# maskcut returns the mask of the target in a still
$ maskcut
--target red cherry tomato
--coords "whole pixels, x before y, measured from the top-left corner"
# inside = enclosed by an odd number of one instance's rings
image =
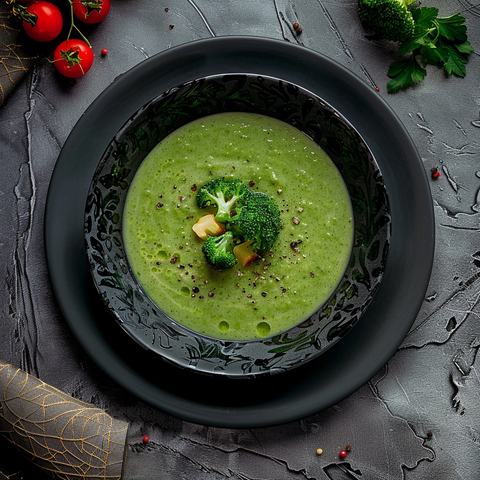
[[[26,16],[22,15],[23,21],[22,21],[25,32],[33,39],[40,42],[48,42],[56,38],[61,32],[63,25],[63,19],[59,9],[49,2],[41,0],[31,3],[26,9]]]
[[[76,17],[80,20],[88,24],[94,24],[99,22],[103,20],[107,15],[110,9],[110,0],[73,0],[73,10]]]
[[[69,78],[78,78],[86,74],[93,64],[94,56],[92,48],[86,44],[83,40],[75,39],[69,39],[69,40],[62,42],[55,50],[53,57],[55,67],[61,74]]]

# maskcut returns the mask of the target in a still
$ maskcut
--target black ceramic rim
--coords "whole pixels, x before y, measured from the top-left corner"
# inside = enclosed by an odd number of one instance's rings
[[[432,269],[434,246],[434,215],[427,175],[414,144],[402,123],[376,91],[348,70],[331,59],[302,47],[278,40],[254,37],[218,37],[178,46],[147,59],[115,80],[89,107],[73,129],[60,154],[52,177],[46,204],[45,223],[46,258],[53,290],[65,319],[80,344],[96,364],[117,383],[152,406],[184,420],[217,427],[246,428],[271,426],[299,419],[318,412],[338,402],[359,388],[380,370],[394,353],[408,332],[422,304]],[[134,343],[115,323],[103,305],[93,285],[84,249],[83,222],[86,196],[98,162],[110,140],[134,112],[161,92],[190,80],[209,75],[238,72],[263,74],[285,79],[315,93],[343,114],[369,145],[382,171],[390,201],[392,220],[392,238],[385,275],[373,301],[363,316],[348,335],[318,358],[295,370],[267,378],[240,380],[214,378],[180,369]]]

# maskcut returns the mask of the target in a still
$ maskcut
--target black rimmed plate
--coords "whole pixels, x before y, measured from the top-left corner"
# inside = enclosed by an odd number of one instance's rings
[[[380,170],[368,146],[342,115],[316,95],[284,80],[261,75],[239,74],[198,78],[162,93],[135,113],[111,141],[100,160],[88,193],[85,218],[85,246],[94,282],[103,301],[120,326],[138,343],[182,367],[214,375],[240,377],[278,374],[300,366],[322,354],[343,338],[367,309],[380,284],[388,257],[391,226],[387,194]],[[340,172],[350,197],[354,227],[353,244],[348,263],[331,296],[305,319],[297,309],[305,300],[299,290],[290,304],[291,314],[297,314],[297,325],[282,332],[277,331],[263,338],[241,341],[210,337],[181,326],[183,318],[172,319],[146,294],[129,263],[123,234],[124,210],[130,188],[139,170],[159,143],[190,122],[227,112],[242,115],[263,115],[301,130],[327,153]],[[189,268],[170,273],[169,302],[178,302],[185,298],[180,286],[188,290],[198,287],[195,297],[201,299],[204,288],[215,291],[215,277],[209,276],[208,288],[199,279],[203,269],[194,267],[196,252],[188,259],[189,247],[181,252],[171,251],[160,238],[162,230],[156,232],[149,261],[155,270],[162,270],[163,257],[176,257],[179,264],[190,264]],[[250,318],[264,324],[276,315],[275,294],[297,287],[292,274],[286,277],[278,269],[282,262],[295,262],[299,259],[283,255],[272,264],[279,281],[275,288],[259,261],[248,268],[235,271],[228,280],[228,271],[222,274],[221,281],[232,281],[241,292],[250,288],[249,274],[260,268],[265,273],[255,280],[255,290],[269,291],[271,311],[266,315],[260,303],[248,311],[249,303],[242,305]],[[191,229],[199,213],[190,192],[192,183],[201,184],[204,173],[193,176],[186,171],[195,166],[188,160],[182,168],[180,154],[172,172],[163,175],[176,175],[177,188],[162,192],[162,202],[178,204],[179,195],[184,195],[184,206],[191,214],[175,221],[188,225],[181,241],[195,245],[196,240]],[[291,250],[291,235],[300,235],[287,208],[284,212],[284,228],[278,242],[288,248],[274,247],[268,255]],[[234,313],[223,303],[222,296],[214,294],[214,299],[204,299],[197,308],[216,302],[217,315],[210,322],[230,322]],[[308,273],[314,260],[303,245],[300,250],[308,263],[298,270],[313,286],[317,281]],[[153,202],[155,225],[170,224],[168,209],[155,209],[159,198],[155,195]],[[232,152],[244,148],[244,140],[237,144],[230,136]],[[310,250],[314,256],[320,255],[322,233],[318,234],[316,251]],[[261,163],[271,164],[276,169],[278,159],[262,157]],[[285,191],[296,188],[288,182],[276,185],[271,194],[281,185]],[[235,176],[245,179],[241,164],[236,164]],[[314,188],[322,191],[322,179],[318,178]],[[171,272],[172,264],[166,259],[165,266]],[[261,175],[263,182],[268,173],[264,171]]]
[[[433,209],[426,174],[413,142],[399,120],[376,92],[343,67],[318,53],[281,41],[252,37],[222,37],[186,44],[151,57],[120,77],[95,100],[76,125],[63,148],[53,174],[46,207],[45,234],[47,261],[53,287],[61,309],[76,338],[94,361],[119,384],[148,403],[170,414],[192,422],[223,427],[259,427],[282,423],[308,416],[336,403],[368,381],[388,360],[406,335],[420,308],[427,287],[433,261],[434,225]],[[393,228],[388,263],[383,280],[371,305],[351,333],[318,358],[293,371],[266,378],[242,380],[212,377],[182,370],[136,344],[119,329],[103,305],[91,281],[83,240],[83,220],[87,193],[98,162],[110,140],[133,113],[159,93],[196,77],[240,72],[257,73],[285,79],[319,95],[344,115],[363,137],[375,156],[383,174],[389,196]]]

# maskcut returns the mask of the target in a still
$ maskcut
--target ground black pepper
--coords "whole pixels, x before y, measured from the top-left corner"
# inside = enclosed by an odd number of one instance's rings
[[[295,252],[299,252],[298,244],[299,246],[302,242],[302,240],[295,240],[297,241],[292,241],[290,244],[291,249]]]

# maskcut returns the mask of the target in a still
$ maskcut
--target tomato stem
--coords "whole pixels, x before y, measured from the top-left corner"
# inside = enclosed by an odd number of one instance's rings
[[[67,37],[67,42],[70,38],[70,36],[72,32],[73,28],[75,28],[87,45],[91,48],[91,44],[85,36],[75,24],[74,21],[73,3],[72,0],[68,0],[70,6],[71,22],[69,31]]]

